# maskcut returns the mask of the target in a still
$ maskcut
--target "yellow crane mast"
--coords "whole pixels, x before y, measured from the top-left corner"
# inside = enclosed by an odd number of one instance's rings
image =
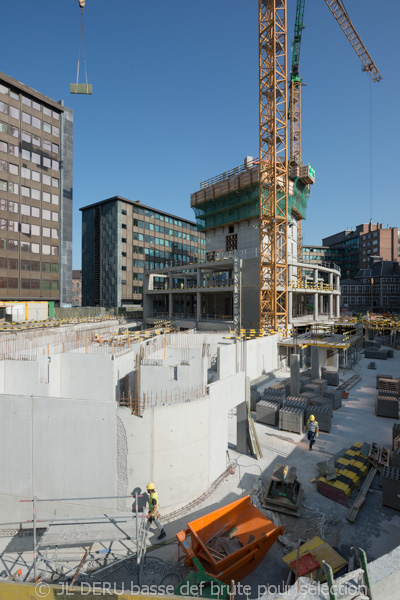
[[[260,259],[260,329],[272,328],[288,328],[288,255],[287,240],[288,218],[288,168],[287,125],[287,0],[259,0],[259,163],[259,200],[260,212],[259,227]]]

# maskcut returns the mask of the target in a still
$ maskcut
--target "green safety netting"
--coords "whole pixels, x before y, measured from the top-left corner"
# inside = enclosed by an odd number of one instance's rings
[[[257,218],[259,215],[259,186],[256,184],[240,191],[225,195],[199,204],[194,210],[197,223],[199,230],[205,230],[225,225],[231,223],[252,218]],[[306,217],[307,204],[310,193],[309,186],[303,183],[300,179],[296,178],[293,183],[294,185],[294,195],[289,195],[288,217],[290,222],[293,208],[304,220]]]

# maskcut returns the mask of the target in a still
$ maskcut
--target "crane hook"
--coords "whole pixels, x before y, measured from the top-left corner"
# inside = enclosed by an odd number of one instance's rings
[[[81,11],[82,13],[85,6],[85,1],[87,0],[78,0],[80,8],[81,8]]]

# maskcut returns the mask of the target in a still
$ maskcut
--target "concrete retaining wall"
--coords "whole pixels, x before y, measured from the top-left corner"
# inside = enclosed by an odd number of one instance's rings
[[[0,438],[1,473],[0,482],[0,522],[27,520],[32,518],[32,505],[18,502],[24,498],[54,498],[116,495],[116,477],[115,404],[107,402],[38,397],[28,397],[0,395],[0,422],[4,424]],[[62,516],[85,514],[84,502],[69,503],[40,503],[38,517],[55,515]],[[91,501],[88,505],[86,514],[97,513],[101,506],[113,507],[111,501]]]

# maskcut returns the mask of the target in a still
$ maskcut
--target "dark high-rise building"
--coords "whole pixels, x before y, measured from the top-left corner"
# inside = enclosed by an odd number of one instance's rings
[[[112,307],[142,305],[144,270],[162,268],[176,264],[188,265],[203,258],[205,254],[204,235],[198,231],[195,223],[131,200],[116,196],[106,200],[81,208],[82,214],[82,305]]]
[[[61,306],[71,304],[72,242],[72,174],[73,142],[73,115],[72,110],[14,79],[0,72],[0,300],[50,300]]]

